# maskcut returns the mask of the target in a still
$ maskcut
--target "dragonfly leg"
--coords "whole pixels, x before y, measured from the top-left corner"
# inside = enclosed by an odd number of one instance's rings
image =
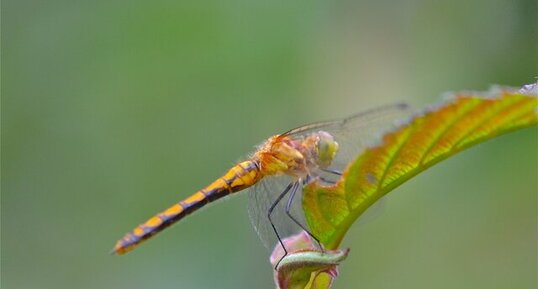
[[[269,209],[267,215],[268,218],[273,230],[277,237],[279,242],[282,247],[284,251],[284,254],[274,267],[275,271],[278,267],[278,266],[284,257],[288,255],[288,252],[284,245],[280,236],[272,220],[271,216],[275,208],[286,194],[287,194],[294,185],[296,183],[290,183],[284,190],[277,198],[273,203]]]
[[[295,223],[300,227],[314,239],[318,244],[321,251],[324,252],[324,251],[323,247],[318,239],[302,224],[292,215],[290,211],[295,195],[298,190],[300,186],[300,182],[298,181],[293,184],[293,186],[287,202],[285,211],[288,217]]]
[[[314,181],[319,179],[320,180],[328,184],[332,185],[336,184],[336,182],[332,180],[325,178],[321,176],[312,177],[311,175],[306,175],[302,182],[303,186],[304,186],[313,182]]]
[[[331,185],[335,185],[336,183],[335,181],[331,180],[328,179],[320,176],[319,179],[324,182]]]
[[[325,172],[333,174],[338,176],[342,176],[342,172],[337,170],[326,168],[322,168],[321,170]]]

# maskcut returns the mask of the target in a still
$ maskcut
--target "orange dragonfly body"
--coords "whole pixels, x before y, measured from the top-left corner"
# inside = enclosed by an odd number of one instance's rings
[[[320,167],[321,168],[327,167],[331,162],[338,149],[338,145],[330,134],[326,132],[321,131],[311,134],[302,139],[293,139],[285,135],[276,135],[267,140],[254,154],[249,160],[240,163],[231,168],[228,172],[208,186],[151,218],[128,233],[116,243],[113,252],[123,254],[133,249],[140,243],[156,234],[179,220],[209,203],[226,196],[252,186],[264,177],[272,175],[285,174],[298,178],[308,175],[310,170]]]
[[[249,198],[249,214],[258,234],[266,246],[270,249],[274,244],[275,236],[283,246],[279,233],[287,237],[299,228],[309,233],[308,229],[301,222],[301,207],[294,211],[293,198],[302,185],[321,180],[329,184],[334,184],[349,161],[369,144],[364,139],[375,139],[379,132],[393,126],[395,120],[407,111],[404,103],[379,108],[339,120],[312,124],[291,130],[285,133],[271,137],[267,140],[246,160],[232,167],[222,176],[209,185],[151,218],[128,233],[116,243],[112,253],[123,254],[133,249],[140,243],[209,203],[244,189],[252,188]],[[283,205],[281,201],[287,194],[289,197],[287,203]],[[290,230],[290,223],[295,227]],[[286,213],[279,215],[278,211]]]

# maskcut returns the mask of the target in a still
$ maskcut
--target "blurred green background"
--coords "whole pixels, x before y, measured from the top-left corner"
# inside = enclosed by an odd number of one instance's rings
[[[443,91],[469,89],[484,90],[494,83],[517,86],[533,82],[537,72],[537,4],[536,0],[371,1],[62,1],[2,0],[2,124],[1,276],[2,288],[274,288],[268,254],[249,224],[244,193],[213,205],[124,256],[107,255],[117,239],[140,222],[209,183],[268,136],[308,122],[341,117],[372,107],[402,100],[419,107],[438,102]],[[344,243],[353,249],[334,288],[537,288],[537,129],[519,131],[474,147],[430,169],[393,192],[380,216],[352,229]]]

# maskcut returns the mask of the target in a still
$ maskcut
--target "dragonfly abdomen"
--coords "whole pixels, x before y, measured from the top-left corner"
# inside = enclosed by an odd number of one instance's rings
[[[256,162],[252,161],[245,161],[233,167],[223,176],[205,188],[193,194],[187,198],[175,204],[164,211],[154,216],[128,233],[121,239],[116,244],[113,250],[114,253],[121,254],[125,253],[133,249],[141,242],[149,238],[209,203],[235,192],[240,191],[253,185],[262,177]]]

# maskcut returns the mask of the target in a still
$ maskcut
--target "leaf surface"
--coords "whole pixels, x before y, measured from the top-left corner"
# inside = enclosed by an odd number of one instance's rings
[[[364,211],[383,196],[414,176],[442,160],[474,145],[511,131],[538,124],[538,101],[537,96],[509,90],[491,92],[486,96],[473,93],[455,95],[450,101],[415,115],[397,129],[384,134],[380,143],[365,150],[348,165],[341,178],[334,186],[326,187],[316,182],[304,188],[303,197],[303,208],[308,225],[314,235],[329,249],[337,248],[351,225]]]

